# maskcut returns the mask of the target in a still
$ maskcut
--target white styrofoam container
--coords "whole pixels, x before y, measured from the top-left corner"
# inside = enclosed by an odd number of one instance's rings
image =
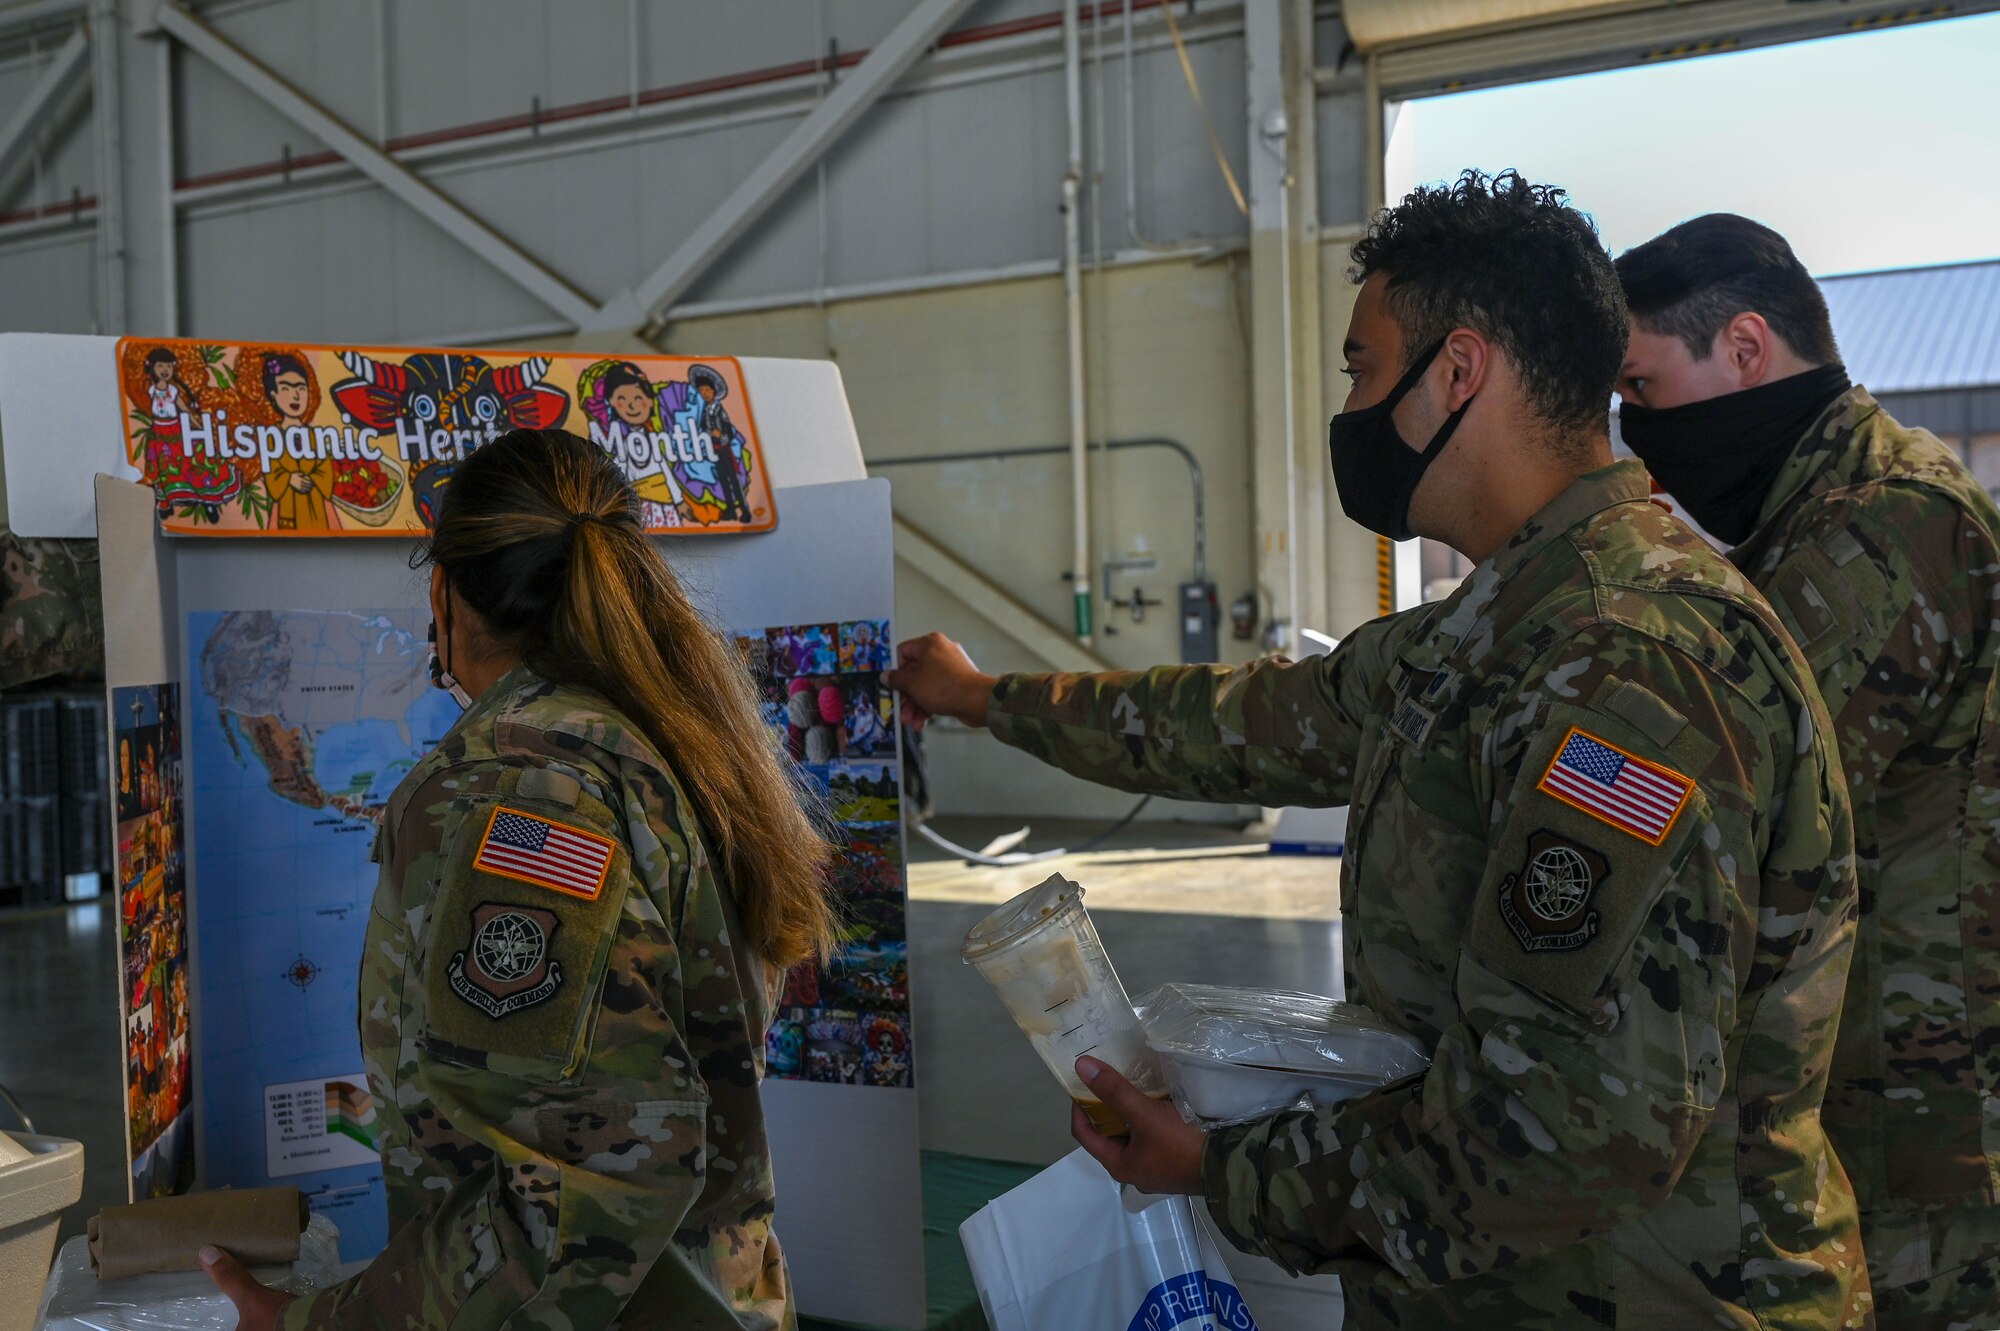
[[[1176,983],[1164,985],[1140,999],[1147,1041],[1160,1059],[1175,1101],[1189,1117],[1210,1128],[1258,1119],[1307,1100],[1324,1105],[1360,1095],[1424,1070],[1431,1061],[1418,1043],[1367,1009],[1321,996],[1284,991]]]
[[[33,1331],[54,1248],[60,1213],[81,1198],[83,1178],[83,1148],[80,1142],[50,1137],[0,1132],[0,1331]]]
[[[1297,1068],[1240,1064],[1177,1050],[1160,1051],[1170,1083],[1187,1109],[1206,1122],[1225,1124],[1242,1122],[1276,1112],[1309,1097],[1316,1104],[1331,1104],[1376,1089],[1381,1082]]]

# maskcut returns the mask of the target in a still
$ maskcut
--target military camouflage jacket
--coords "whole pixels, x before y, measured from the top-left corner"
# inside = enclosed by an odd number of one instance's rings
[[[599,700],[516,671],[489,689],[392,795],[378,851],[382,870],[363,956],[359,1020],[389,1198],[391,1241],[364,1273],[287,1309],[288,1328],[773,1328],[793,1325],[784,1261],[771,1231],[775,1190],[758,1091],[771,996],[766,966],[750,952],[676,776],[635,727]]]
[[[1817,1121],[1856,917],[1849,814],[1823,711],[1767,605],[1728,562],[1647,498],[1643,470],[1628,461],[1584,476],[1481,564],[1449,600],[1364,625],[1327,659],[1091,676],[1007,676],[996,689],[991,724],[1000,738],[1083,776],[1125,788],[1230,802],[1352,806],[1341,894],[1348,997],[1402,1022],[1435,1051],[1428,1075],[1349,1102],[1211,1134],[1203,1170],[1212,1211],[1231,1239],[1296,1271],[1336,1269],[1346,1279],[1350,1327],[1830,1327],[1867,1324],[1854,1199]]]
[[[1858,1192],[1877,1285],[1901,1285],[2000,1251],[2000,1216],[1992,1213],[2000,1160],[2000,923],[2000,706],[1995,697],[1995,662],[2000,653],[2000,510],[1936,437],[1898,426],[1862,388],[1837,398],[1778,475],[1754,532],[1730,557],[1768,596],[1804,650],[1831,714],[1853,800],[1862,908],[1860,931],[1825,1118]],[[1938,1219],[1958,1233],[1934,1233]]]
[[[84,540],[23,539],[0,527],[0,690],[59,676],[102,676],[104,633],[96,542]]]

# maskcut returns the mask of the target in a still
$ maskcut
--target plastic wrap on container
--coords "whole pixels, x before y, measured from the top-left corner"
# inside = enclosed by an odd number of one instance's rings
[[[1426,1071],[1430,1060],[1422,1045],[1366,1007],[1290,991],[1168,983],[1139,999],[1148,1044],[1160,1055],[1176,1103],[1190,1121],[1213,1128],[1267,1117],[1305,1102],[1334,1103]]]
[[[203,1271],[154,1274],[100,1282],[91,1268],[86,1239],[79,1235],[64,1244],[57,1256],[43,1300],[37,1331],[230,1331],[238,1324],[235,1308]],[[338,1283],[340,1264],[337,1227],[329,1219],[315,1215],[300,1238],[300,1259],[288,1268],[252,1268],[259,1281],[288,1293],[303,1294]]]

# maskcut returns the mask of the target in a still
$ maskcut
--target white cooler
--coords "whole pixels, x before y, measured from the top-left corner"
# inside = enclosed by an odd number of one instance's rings
[[[81,1198],[84,1166],[82,1143],[70,1140],[0,1131],[0,1331],[30,1331],[34,1327],[55,1244],[60,1213]]]

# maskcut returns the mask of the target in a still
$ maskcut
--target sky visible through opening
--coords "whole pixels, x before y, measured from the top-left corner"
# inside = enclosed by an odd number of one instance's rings
[[[1391,139],[1386,183],[1393,200],[1415,183],[1448,179],[1468,165],[1491,171],[1513,166],[1532,179],[1562,185],[1594,219],[1614,256],[1688,217],[1721,210],[1754,217],[1785,234],[1810,270],[1823,275],[2000,257],[2000,13],[1408,102],[1402,108]]]

